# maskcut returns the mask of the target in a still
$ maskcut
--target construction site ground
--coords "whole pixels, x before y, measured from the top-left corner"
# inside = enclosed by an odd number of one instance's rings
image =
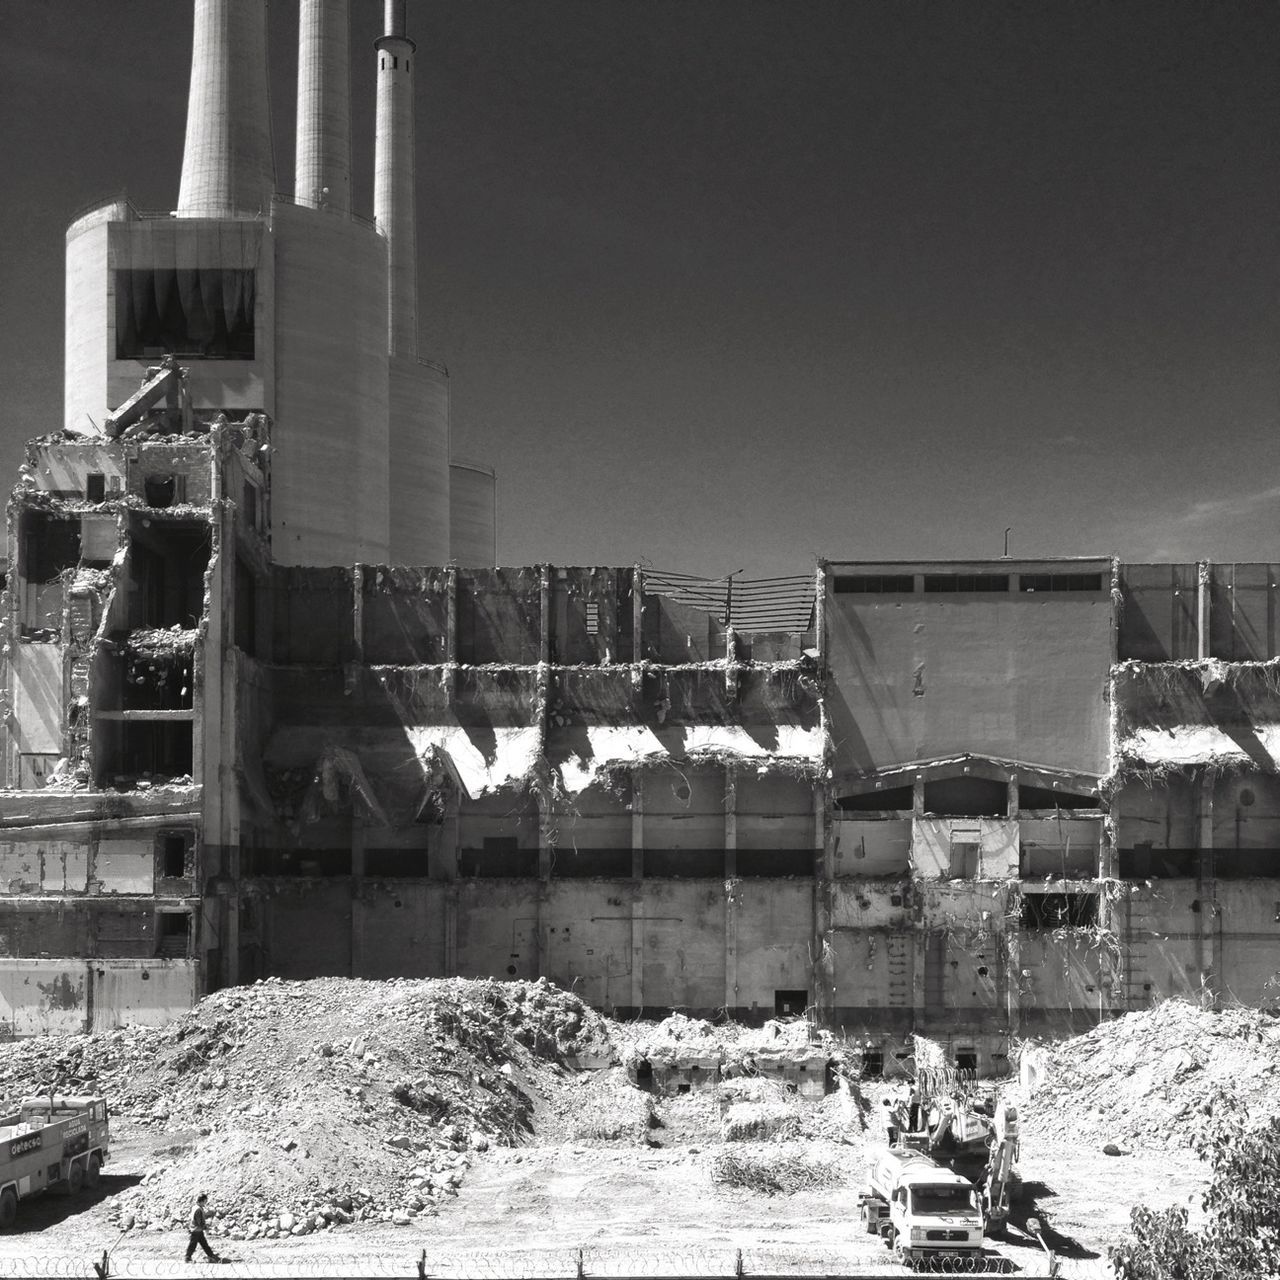
[[[344,1164],[360,1164],[357,1137],[343,1142],[331,1099],[290,1054],[264,1055],[252,1036],[255,1018],[295,1047],[286,1011],[296,992],[281,984],[256,1011],[254,988],[238,998],[236,1025],[208,1003],[188,1017],[185,1035],[141,1030],[85,1039],[73,1053],[34,1042],[0,1047],[0,1086],[10,1096],[34,1074],[47,1084],[50,1055],[82,1086],[92,1078],[122,1099],[113,1122],[113,1151],[99,1187],[74,1198],[53,1194],[24,1201],[16,1229],[0,1238],[0,1274],[92,1274],[91,1262],[110,1249],[113,1275],[183,1275],[209,1267],[181,1261],[187,1237],[180,1220],[196,1187],[209,1189],[213,1244],[238,1274],[413,1275],[424,1250],[427,1274],[443,1276],[575,1276],[580,1256],[585,1275],[733,1275],[740,1255],[744,1274],[899,1275],[883,1245],[860,1228],[857,1203],[869,1150],[884,1139],[879,1095],[895,1087],[866,1082],[850,1097],[805,1098],[769,1084],[729,1100],[719,1087],[671,1097],[640,1092],[624,1065],[647,1030],[607,1023],[550,988],[552,1035],[543,1021],[525,1049],[511,1039],[482,1044],[475,1027],[457,1022],[458,1010],[489,1008],[488,1028],[511,1022],[518,1004],[500,995],[489,1007],[456,981],[447,993],[414,991],[432,1006],[437,1039],[445,1029],[475,1055],[463,1075],[482,1057],[497,1064],[526,1109],[513,1119],[481,1105],[503,1085],[495,1077],[481,1096],[459,1084],[449,1110],[426,1109],[435,1130],[412,1130],[369,1094],[370,1135],[378,1159],[362,1168],[352,1223],[315,1216],[316,1229],[279,1230],[283,1211],[296,1228],[326,1199],[348,1204]],[[1165,1110],[1180,1112],[1179,1079],[1198,1109],[1215,1094],[1191,1082],[1212,1065],[1187,1066],[1166,1086],[1140,1074],[1137,1083],[1151,1095],[1148,1142],[1125,1121],[1134,1106],[1132,1068],[1105,1090],[1103,1104],[1072,1108],[1061,1094],[1075,1068],[1148,1037],[1196,1034],[1202,1044],[1177,1050],[1205,1057],[1204,1016],[1188,1008],[1160,1026],[1136,1023],[1119,1039],[1115,1023],[1049,1054],[1037,1095],[1020,1102],[1026,1122],[1020,1165],[1025,1194],[1014,1221],[1039,1214],[1068,1276],[1106,1275],[1106,1247],[1122,1239],[1132,1205],[1197,1204],[1208,1171],[1187,1146],[1180,1120],[1156,1123]],[[354,1031],[363,1080],[379,1074],[377,1023],[394,1032],[387,1008],[355,1009],[377,983],[325,989]],[[717,1180],[718,1158],[801,1171],[794,1190],[770,1194]],[[1028,1276],[1046,1274],[1042,1247],[1014,1226],[992,1251]],[[583,1072],[555,1060],[565,1049],[565,1016],[581,1050],[612,1035],[616,1065]],[[1225,1052],[1248,1045],[1280,1060],[1269,1021],[1250,1012],[1249,1033],[1220,1037]],[[239,1103],[204,1082],[212,1070],[232,1078],[243,1052],[251,1092]],[[340,1052],[325,1038],[325,1018],[314,1011],[305,1020],[327,1079]],[[735,1108],[772,1135],[758,1140],[725,1139]],[[205,1056],[176,1072],[174,1052],[199,1035]],[[1120,1155],[1104,1155],[1098,1136],[1114,1120]],[[428,1172],[431,1161],[459,1174],[452,1188]],[[209,1054],[214,1028],[237,1047]],[[1130,1108],[1108,1117],[1105,1098]],[[388,1177],[379,1184],[370,1172],[382,1162]],[[532,984],[471,984],[488,990]]]

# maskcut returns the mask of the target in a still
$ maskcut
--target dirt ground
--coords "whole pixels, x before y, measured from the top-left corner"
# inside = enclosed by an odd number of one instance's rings
[[[475,1156],[460,1194],[442,1203],[437,1216],[418,1218],[405,1227],[360,1222],[297,1238],[243,1241],[212,1238],[237,1273],[410,1275],[425,1249],[428,1274],[446,1276],[573,1275],[581,1248],[586,1275],[732,1275],[740,1248],[745,1273],[893,1274],[886,1250],[859,1228],[856,1200],[865,1166],[862,1135],[794,1144],[810,1158],[835,1165],[844,1180],[834,1187],[770,1196],[713,1184],[709,1165],[720,1144],[718,1108],[712,1098],[693,1095],[658,1102],[660,1124],[645,1143],[568,1140],[572,1117],[541,1108],[538,1139],[518,1148],[496,1146]],[[1164,1205],[1197,1199],[1205,1171],[1190,1152],[1106,1156],[1099,1151],[1039,1140],[1022,1152],[1021,1170],[1028,1194],[1017,1216],[1040,1213],[1069,1276],[1105,1275],[1105,1247],[1122,1237],[1132,1204]],[[120,1121],[115,1124],[112,1156],[97,1191],[25,1201],[15,1230],[0,1238],[0,1274],[92,1274],[88,1263],[110,1248],[114,1274],[185,1274],[183,1233],[148,1229],[120,1233],[111,1222],[111,1199],[160,1164],[180,1137]],[[1025,1275],[1045,1274],[1041,1248],[1015,1228],[998,1248]],[[733,1143],[734,1154],[779,1150],[779,1143]]]

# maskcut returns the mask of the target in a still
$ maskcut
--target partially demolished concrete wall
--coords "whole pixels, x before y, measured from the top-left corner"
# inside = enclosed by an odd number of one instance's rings
[[[240,637],[250,636],[254,569],[268,563],[266,487],[267,423],[259,414],[233,425],[222,418],[176,435],[169,410],[157,409],[114,438],[33,440],[8,510],[9,573],[3,598],[5,730],[0,830],[0,1033],[95,1029],[123,1022],[164,1021],[197,999],[218,944],[217,911],[208,909],[209,888],[223,872],[202,836],[223,802],[205,803],[235,754],[223,746],[223,724],[235,724],[235,700],[222,675],[236,637],[236,619],[222,601],[241,591]]]
[[[162,411],[118,440],[37,440],[10,505],[4,665],[6,788],[0,796],[0,1012],[11,1035],[165,1017],[209,988],[271,975],[548,977],[620,1015],[684,1012],[755,1020],[800,1009],[857,1037],[886,1073],[904,1069],[916,1031],[941,1039],[958,1066],[1000,1072],[1013,1036],[1066,1033],[1170,994],[1274,1003],[1280,855],[1280,694],[1271,566],[1124,566],[1101,560],[821,567],[821,589],[791,603],[792,629],[757,630],[734,615],[733,587],[635,568],[285,567],[272,559],[268,423],[215,421],[175,437]]]
[[[956,1061],[998,1071],[1010,1035],[1063,1033],[1171,995],[1274,1004],[1280,999],[1280,775],[1280,683],[1275,616],[1277,573],[1270,565],[1113,565],[1108,562],[999,562],[976,564],[829,565],[826,645],[832,742],[831,904],[828,963],[835,1018],[874,1042],[889,1044],[911,1027],[949,1042]]]
[[[825,838],[821,693],[814,636],[775,637],[776,661],[744,660],[723,621],[646,588],[641,569],[560,568],[411,570],[368,565],[334,570],[273,570],[273,661],[262,666],[270,709],[262,753],[263,786],[243,807],[240,953],[223,957],[225,982],[315,964],[315,972],[547,975],[617,1012],[730,1009],[749,1017],[773,1016],[780,993],[808,995],[818,938],[814,880]],[[326,935],[322,946],[294,948],[305,921]]]

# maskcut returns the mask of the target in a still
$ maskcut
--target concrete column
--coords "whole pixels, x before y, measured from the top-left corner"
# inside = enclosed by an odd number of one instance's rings
[[[540,597],[540,614],[539,663],[549,664],[551,653],[552,609],[551,611],[552,595],[551,566],[543,564],[539,571]]]
[[[637,768],[632,775],[632,802],[631,821],[632,863],[631,874],[633,879],[642,880],[644,875],[644,864],[643,851],[644,847],[643,828],[644,796],[644,773]]]
[[[354,653],[354,663],[363,665],[363,597],[364,567],[357,563],[353,568],[352,582],[353,586],[352,603],[353,607],[352,628],[352,638]]]
[[[276,187],[268,94],[266,0],[195,0],[192,63],[183,164],[177,210],[180,216],[216,217],[236,212],[267,213]]]
[[[302,205],[326,209],[345,216],[350,211],[351,163],[350,126],[350,23],[349,0],[300,0],[295,187],[295,200]]]
[[[644,917],[645,905],[643,883],[634,886],[630,905],[631,917],[630,958],[630,1001],[634,1016],[640,1016],[644,1006]]]
[[[350,977],[361,977],[365,971],[364,938],[365,919],[362,904],[363,879],[365,872],[365,858],[366,836],[364,820],[360,814],[353,812],[350,831],[351,855]]]
[[[446,627],[444,661],[449,664],[458,662],[457,625],[457,603],[458,581],[457,569],[451,566],[447,569],[445,577],[446,587]]]
[[[631,1002],[635,1016],[639,1016],[644,1005],[644,920],[645,898],[643,842],[644,774],[637,768],[632,774],[632,798],[631,821],[632,859],[631,875],[633,880],[631,904]]]
[[[725,765],[724,834],[724,874],[727,879],[733,879],[738,875],[736,854],[737,846],[736,779],[734,765],[730,762]]]
[[[445,891],[443,902],[443,967],[445,976],[456,976],[458,971],[457,958],[457,936],[458,890],[456,882],[450,884]]]
[[[1006,906],[1004,933],[1006,944],[1007,961],[1004,973],[1008,1027],[1010,1036],[1021,1035],[1021,946],[1021,930],[1018,920],[1011,917]]]
[[[551,879],[555,848],[556,833],[555,816],[545,792],[539,790],[537,797],[539,820],[539,879],[546,883]]]
[[[1198,923],[1198,945],[1202,1003],[1209,1008],[1216,1008],[1218,1003],[1218,984],[1216,944],[1218,914],[1214,860],[1213,809],[1214,774],[1206,769],[1200,779],[1198,895],[1199,906]]]
[[[640,663],[643,659],[643,569],[639,564],[633,567],[632,588],[632,663]]]
[[[1202,561],[1197,563],[1197,656],[1199,660],[1206,660],[1210,655],[1210,611],[1211,589],[1210,577],[1211,569],[1210,562]]]
[[[830,819],[831,803],[828,781],[824,777],[814,783],[814,839],[816,871],[814,901],[814,1000],[819,1016],[830,1025],[834,1010],[836,979],[833,948],[829,945],[832,935],[834,861],[834,837]]]
[[[737,959],[738,899],[740,888],[736,880],[726,878],[725,885],[724,978],[724,1006],[731,1018],[738,1004]]]

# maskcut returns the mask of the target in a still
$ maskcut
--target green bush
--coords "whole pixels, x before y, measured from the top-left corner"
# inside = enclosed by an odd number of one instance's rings
[[[1194,1143],[1197,1153],[1213,1167],[1210,1185],[1201,1201],[1207,1218],[1202,1228],[1190,1230],[1186,1208],[1175,1207],[1159,1212],[1140,1206],[1132,1209],[1130,1238],[1110,1251],[1112,1265],[1119,1280],[1232,1280],[1236,1277],[1259,1277],[1280,1275],[1280,1118],[1250,1129],[1237,1122],[1223,1122],[1204,1132]]]

